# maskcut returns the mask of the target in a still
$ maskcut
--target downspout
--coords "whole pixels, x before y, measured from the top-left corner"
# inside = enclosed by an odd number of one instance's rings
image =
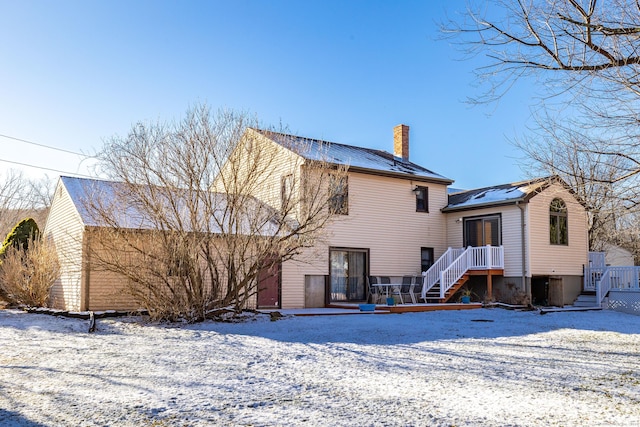
[[[521,217],[521,245],[522,279],[522,283],[525,289],[525,292],[530,302],[532,296],[530,287],[527,282],[526,277],[526,243],[525,239],[526,235],[525,230],[525,209],[520,201],[516,201],[516,206],[520,209]]]

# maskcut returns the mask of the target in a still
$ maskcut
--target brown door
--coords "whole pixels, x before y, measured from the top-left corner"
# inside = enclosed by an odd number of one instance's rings
[[[564,307],[564,300],[563,281],[562,277],[549,277],[549,290],[548,301],[550,306]]]
[[[267,266],[260,271],[258,278],[258,283],[257,304],[259,308],[280,308],[280,262],[267,261]]]

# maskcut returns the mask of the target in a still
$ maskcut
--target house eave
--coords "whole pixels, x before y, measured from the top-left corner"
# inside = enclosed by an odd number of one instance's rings
[[[443,177],[441,178],[415,174],[401,173],[403,172],[384,171],[377,169],[373,169],[347,165],[347,172],[351,172],[372,175],[395,178],[400,179],[423,182],[446,185],[451,185],[454,181],[448,178]],[[334,163],[334,167],[342,167],[346,165]],[[313,161],[309,162],[313,164]]]
[[[489,208],[496,207],[508,206],[512,205],[514,206],[520,203],[528,203],[531,197],[522,197],[522,198],[507,200],[509,201],[498,201],[464,206],[452,207],[446,207],[440,210],[444,213],[457,212],[476,210]]]

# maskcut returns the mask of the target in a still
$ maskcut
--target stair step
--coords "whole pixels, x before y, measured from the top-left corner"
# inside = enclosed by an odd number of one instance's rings
[[[593,302],[574,302],[573,307],[593,307],[598,305],[596,304],[594,300]]]
[[[597,300],[595,295],[591,294],[580,294],[576,299],[573,304],[573,307],[591,307],[598,306]]]

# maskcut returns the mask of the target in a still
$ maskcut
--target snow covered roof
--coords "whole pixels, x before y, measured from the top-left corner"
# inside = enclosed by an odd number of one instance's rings
[[[456,192],[450,192],[448,196],[448,205],[441,211],[446,212],[483,208],[496,205],[513,204],[526,201],[541,191],[555,180],[551,177],[544,177],[531,180],[469,190],[460,190]]]
[[[197,204],[202,204],[201,200],[196,199],[185,190],[168,189],[159,187],[141,186],[140,195],[148,196],[150,203],[140,202],[141,197],[132,196],[128,184],[112,181],[61,176],[60,181],[67,191],[79,214],[84,225],[91,227],[113,227],[140,230],[158,230],[205,231],[211,233],[222,233],[229,223],[227,206],[229,202],[227,194],[221,193],[206,193],[208,208],[199,209]],[[276,214],[273,209],[254,198],[247,196],[242,205],[247,215],[240,214],[244,223],[234,229],[253,234],[274,235],[277,231],[277,224],[269,220]],[[152,214],[154,208],[162,211],[161,215]],[[203,214],[209,214],[210,218],[205,218]],[[264,220],[259,222],[261,216]]]
[[[347,165],[349,169],[372,173],[404,176],[424,180],[440,182],[448,184],[454,181],[414,163],[405,161],[385,151],[348,145],[257,129],[253,130],[301,156],[305,159],[315,161],[324,161],[339,165]]]

